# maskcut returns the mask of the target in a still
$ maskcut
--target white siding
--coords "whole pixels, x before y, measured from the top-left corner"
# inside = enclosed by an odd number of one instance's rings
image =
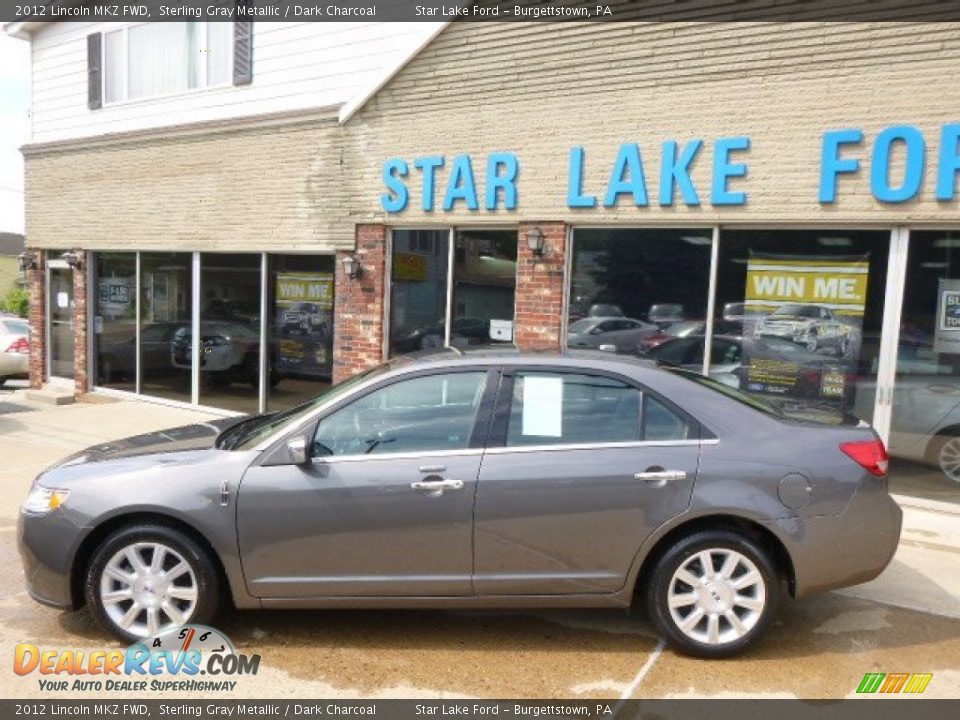
[[[116,23],[69,22],[48,24],[32,37],[32,142],[39,143],[162,127],[166,125],[210,121],[276,112],[325,107],[343,103],[369,84],[433,32],[438,23],[344,23],[340,22],[254,23],[254,82],[248,86],[189,91],[178,95],[108,105],[92,112],[87,106],[86,38],[89,33],[118,28]]]

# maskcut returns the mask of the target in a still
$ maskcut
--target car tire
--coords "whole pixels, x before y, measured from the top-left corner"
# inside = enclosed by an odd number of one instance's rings
[[[938,468],[949,481],[960,483],[960,429],[954,428],[952,430],[942,431],[931,442],[928,454],[931,464]]]
[[[673,544],[659,559],[644,590],[647,612],[664,639],[680,652],[698,657],[711,658],[731,656],[740,652],[761,636],[777,612],[783,593],[783,579],[766,551],[754,541],[736,532],[724,530],[709,530],[694,533]],[[709,571],[703,572],[704,559],[708,556],[714,567]],[[684,578],[697,581],[696,585],[687,583]]]
[[[95,550],[84,580],[84,595],[91,614],[101,627],[124,642],[132,643],[184,624],[206,624],[214,617],[220,602],[220,577],[207,551],[187,534],[166,525],[151,524],[123,527],[110,534]],[[158,567],[152,567],[158,549],[162,549]],[[135,568],[133,558],[139,558],[141,567]],[[150,617],[157,619],[151,624]]]

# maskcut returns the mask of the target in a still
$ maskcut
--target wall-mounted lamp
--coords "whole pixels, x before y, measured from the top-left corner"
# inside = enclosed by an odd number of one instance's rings
[[[361,273],[361,265],[359,259],[356,255],[352,254],[344,256],[341,260],[342,266],[345,273],[350,279],[356,279],[360,277]]]
[[[71,251],[62,254],[60,259],[64,261],[72,270],[82,270],[83,265],[82,256],[79,254]]]
[[[535,257],[539,257],[543,256],[545,247],[545,236],[540,226],[536,226],[526,233],[527,247]]]
[[[39,268],[39,260],[36,253],[29,251],[25,251],[18,256],[18,261],[20,272],[26,272],[29,270],[34,270]]]

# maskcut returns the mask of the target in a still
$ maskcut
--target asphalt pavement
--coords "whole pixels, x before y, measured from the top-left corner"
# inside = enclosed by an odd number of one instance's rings
[[[664,647],[643,616],[604,610],[480,612],[454,611],[228,611],[214,623],[233,640],[239,651],[262,656],[259,674],[239,679],[230,697],[308,697],[527,698],[778,697],[837,698],[853,696],[865,672],[933,672],[925,697],[960,697],[960,512],[950,505],[907,500],[904,537],[893,563],[881,577],[867,585],[788,604],[762,642],[743,656],[719,662],[685,658]],[[32,643],[42,649],[95,651],[122,647],[96,628],[85,610],[67,614],[35,604],[26,594],[15,541],[16,514],[34,476],[57,459],[95,443],[210,418],[204,413],[148,403],[126,401],[51,407],[30,405],[18,389],[0,388],[0,607],[0,696],[11,698],[63,698],[63,694],[40,689],[38,673],[18,677],[11,661],[16,643]],[[109,695],[107,691],[70,692],[70,698]],[[194,693],[173,693],[163,697],[202,697]],[[122,696],[157,697],[150,690]]]

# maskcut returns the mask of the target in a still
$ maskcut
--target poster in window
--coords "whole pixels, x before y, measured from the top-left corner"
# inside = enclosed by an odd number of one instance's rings
[[[869,255],[843,256],[778,255],[751,252],[748,260],[745,296],[744,359],[735,372],[737,385],[748,392],[807,401],[813,403],[845,408],[852,400],[853,377],[862,341],[862,325],[866,304]]]
[[[275,275],[275,320],[279,335],[276,366],[282,375],[329,378],[332,366],[333,321],[333,275],[329,273],[291,272],[280,272]]]
[[[956,354],[960,353],[960,280],[940,278],[938,282],[938,292],[937,319],[935,331],[934,349],[935,353]]]

